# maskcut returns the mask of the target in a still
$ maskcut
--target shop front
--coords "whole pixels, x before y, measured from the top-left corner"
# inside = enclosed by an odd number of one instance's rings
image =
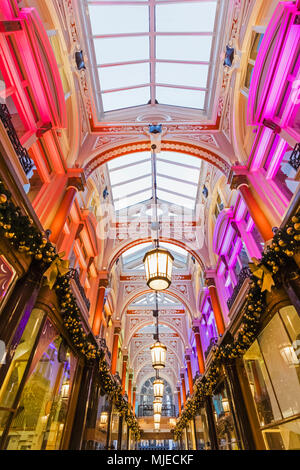
[[[300,318],[295,308],[290,304],[278,310],[266,326],[244,356],[244,361],[248,382],[257,416],[259,425],[257,432],[261,432],[268,450],[300,450],[300,444],[300,322]]]
[[[14,350],[10,349],[10,359],[7,364],[3,364],[0,371],[1,375],[0,402],[0,432],[2,449],[19,450],[57,450],[63,448],[66,428],[68,421],[74,380],[78,362],[76,357],[54,323],[42,308],[34,308],[31,313],[17,346]]]

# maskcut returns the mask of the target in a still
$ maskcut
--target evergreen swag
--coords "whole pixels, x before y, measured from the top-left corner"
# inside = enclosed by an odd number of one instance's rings
[[[277,230],[271,244],[264,253],[261,260],[256,260],[249,265],[252,272],[250,287],[246,300],[242,324],[236,339],[231,343],[219,346],[215,348],[215,353],[207,375],[200,379],[195,383],[193,395],[187,399],[185,406],[174,430],[174,439],[178,440],[181,436],[188,422],[195,417],[197,413],[203,405],[205,397],[212,395],[214,389],[218,382],[222,365],[244,355],[256,338],[261,317],[266,307],[266,290],[270,291],[275,284],[279,286],[282,282],[281,276],[282,272],[295,267],[295,261],[291,259],[300,252],[300,210],[298,209],[297,213],[285,227],[281,230]]]
[[[136,419],[130,407],[122,395],[122,389],[115,380],[111,374],[105,359],[103,350],[98,348],[98,346],[88,338],[83,329],[80,319],[80,310],[71,289],[69,278],[65,275],[60,275],[59,265],[63,262],[54,245],[33,225],[33,221],[27,216],[23,214],[21,208],[16,206],[13,202],[9,190],[8,192],[0,179],[0,237],[7,239],[11,246],[19,252],[32,257],[32,263],[38,264],[43,274],[53,265],[56,275],[56,280],[54,284],[64,323],[67,330],[76,349],[85,357],[88,362],[97,361],[98,365],[100,380],[104,391],[115,403],[116,408],[120,414],[125,420],[134,435],[136,440],[140,440],[140,430]]]

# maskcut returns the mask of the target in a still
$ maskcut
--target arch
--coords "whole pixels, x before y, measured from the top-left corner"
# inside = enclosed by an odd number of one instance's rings
[[[118,251],[114,254],[112,256],[108,264],[108,272],[110,272],[114,264],[119,257],[131,248],[140,244],[144,244],[148,243],[152,241],[152,237],[146,237],[148,238],[139,239],[128,242],[127,244],[118,249]],[[178,240],[172,238],[160,237],[159,241],[163,243],[169,243],[179,247],[185,250],[195,258],[200,265],[202,270],[206,270],[203,262],[199,255],[185,243]]]
[[[177,359],[178,362],[177,363],[178,365],[182,364],[183,361],[180,358],[178,354],[172,347],[168,346],[168,349],[174,354]],[[131,359],[131,363],[133,366],[140,352],[140,350],[137,350]],[[149,359],[150,357],[150,348],[153,343],[153,341],[151,341],[151,342],[143,344],[142,348],[149,348]],[[144,364],[139,368],[137,367],[134,369],[140,371],[142,367],[144,367],[145,364]],[[173,370],[173,367],[172,368]],[[137,374],[138,376],[138,373]]]
[[[137,298],[145,294],[149,293],[153,293],[153,290],[149,289],[144,289],[143,287],[143,289],[138,292],[137,292],[127,299],[123,307],[120,309],[121,313],[120,318],[122,319],[124,315],[125,312],[130,304],[131,303]],[[188,313],[192,322],[192,318],[193,320],[192,310],[188,302],[182,298],[182,296],[170,288],[169,288],[167,292],[168,294],[169,295],[175,298],[181,302],[184,306]]]
[[[139,396],[141,392],[141,388],[145,381],[146,381],[155,375],[154,371],[149,371],[142,379],[139,379],[139,375],[142,370],[143,370],[144,366],[139,370],[139,371],[137,375],[136,376],[136,383],[138,384],[137,389],[137,393]],[[176,374],[174,370],[172,369],[174,376],[174,381],[171,379],[169,375],[167,375],[165,371],[161,370],[160,373],[160,377],[170,384],[170,386],[173,381],[173,386],[175,389],[177,383],[176,378]]]
[[[151,320],[144,320],[136,325],[133,329],[133,330],[126,339],[126,343],[125,341],[123,347],[129,347],[131,339],[132,339],[134,334],[135,334],[141,329],[152,324],[153,324],[153,319]],[[182,332],[169,322],[165,320],[163,320],[163,317],[159,317],[159,324],[162,325],[169,327],[171,329],[179,335],[185,348],[189,348],[189,346],[184,337],[182,333]]]
[[[161,144],[161,150],[163,151],[176,152],[196,157],[206,161],[214,166],[224,174],[228,176],[230,171],[230,165],[219,155],[213,151],[207,148],[182,141],[163,140]],[[85,175],[88,179],[97,168],[113,159],[130,154],[146,151],[150,151],[150,140],[128,143],[117,146],[114,146],[99,153],[88,161],[84,167]]]

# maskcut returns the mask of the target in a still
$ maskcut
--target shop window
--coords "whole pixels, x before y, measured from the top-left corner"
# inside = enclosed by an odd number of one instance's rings
[[[297,190],[299,185],[299,181],[296,181],[295,178],[297,172],[290,163],[290,157],[293,151],[294,150],[290,150],[285,153],[283,157],[276,173],[273,179],[288,201],[292,198],[294,194]]]
[[[12,361],[6,374],[0,390],[0,435],[1,437],[6,428],[8,421],[11,417],[13,411],[16,411],[17,406],[16,401],[19,388],[24,380],[25,374],[29,367],[29,363],[31,358],[33,349],[43,321],[44,316],[44,312],[38,309],[34,309],[28,321],[18,346],[15,351]],[[2,376],[5,365],[1,366],[1,374]]]
[[[239,446],[237,440],[233,417],[230,406],[228,396],[226,390],[224,382],[219,388],[215,394],[212,399],[214,410],[214,417],[216,425],[216,429],[219,447],[220,450],[238,450]]]
[[[47,320],[45,324],[28,371],[25,385],[22,391],[18,406],[9,429],[7,450],[59,450],[67,418],[68,407],[76,366],[76,359],[68,349],[51,322]]]
[[[206,414],[204,409],[202,408],[197,416],[195,416],[196,439],[197,445],[197,449],[200,450],[209,450],[211,449],[211,445],[209,436],[209,432]]]
[[[23,138],[22,137],[27,131],[27,129],[20,115],[15,101],[17,97],[9,96],[5,99],[5,103],[7,107],[10,114],[12,123],[17,134],[19,138]]]
[[[300,320],[294,307],[290,306],[282,309],[276,314],[248,351],[244,357],[245,365],[248,379],[262,431],[269,449],[295,449],[300,447],[300,435],[299,420],[296,420],[300,412],[300,367],[299,356],[300,334]]]
[[[244,82],[245,87],[249,90],[254,70],[255,64],[259,50],[260,49],[264,34],[253,32],[252,35],[251,47],[249,56],[248,60],[248,64],[246,72],[245,83]]]
[[[221,198],[219,194],[218,193],[217,200],[215,208],[215,212],[214,212],[216,219],[217,219],[219,215],[222,211],[224,209],[224,205]]]

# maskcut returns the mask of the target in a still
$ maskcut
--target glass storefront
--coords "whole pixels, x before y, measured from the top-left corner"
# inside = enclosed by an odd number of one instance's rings
[[[214,416],[218,441],[219,450],[239,450],[239,448],[232,412],[231,413],[229,398],[226,390],[224,382],[218,389],[215,394],[212,398],[214,411]]]
[[[38,309],[34,309],[27,324],[20,342],[15,352],[14,357],[0,391],[1,418],[0,423],[1,433],[6,433],[5,448],[12,450],[56,450],[60,448],[66,421],[73,381],[77,364],[77,360],[70,351],[53,325],[48,318],[43,325],[44,312]]]
[[[210,441],[209,432],[206,414],[205,410],[202,408],[197,416],[195,416],[195,423],[196,437],[197,449],[200,450],[209,450],[210,448]]]
[[[300,449],[300,355],[300,319],[294,307],[289,306],[281,309],[272,319],[245,355],[244,360],[247,376],[261,429],[268,450],[283,449],[290,450]]]
[[[111,426],[110,431],[110,449],[117,449],[118,447],[119,424],[119,414],[115,407],[115,405],[113,405],[112,410],[110,426]]]

